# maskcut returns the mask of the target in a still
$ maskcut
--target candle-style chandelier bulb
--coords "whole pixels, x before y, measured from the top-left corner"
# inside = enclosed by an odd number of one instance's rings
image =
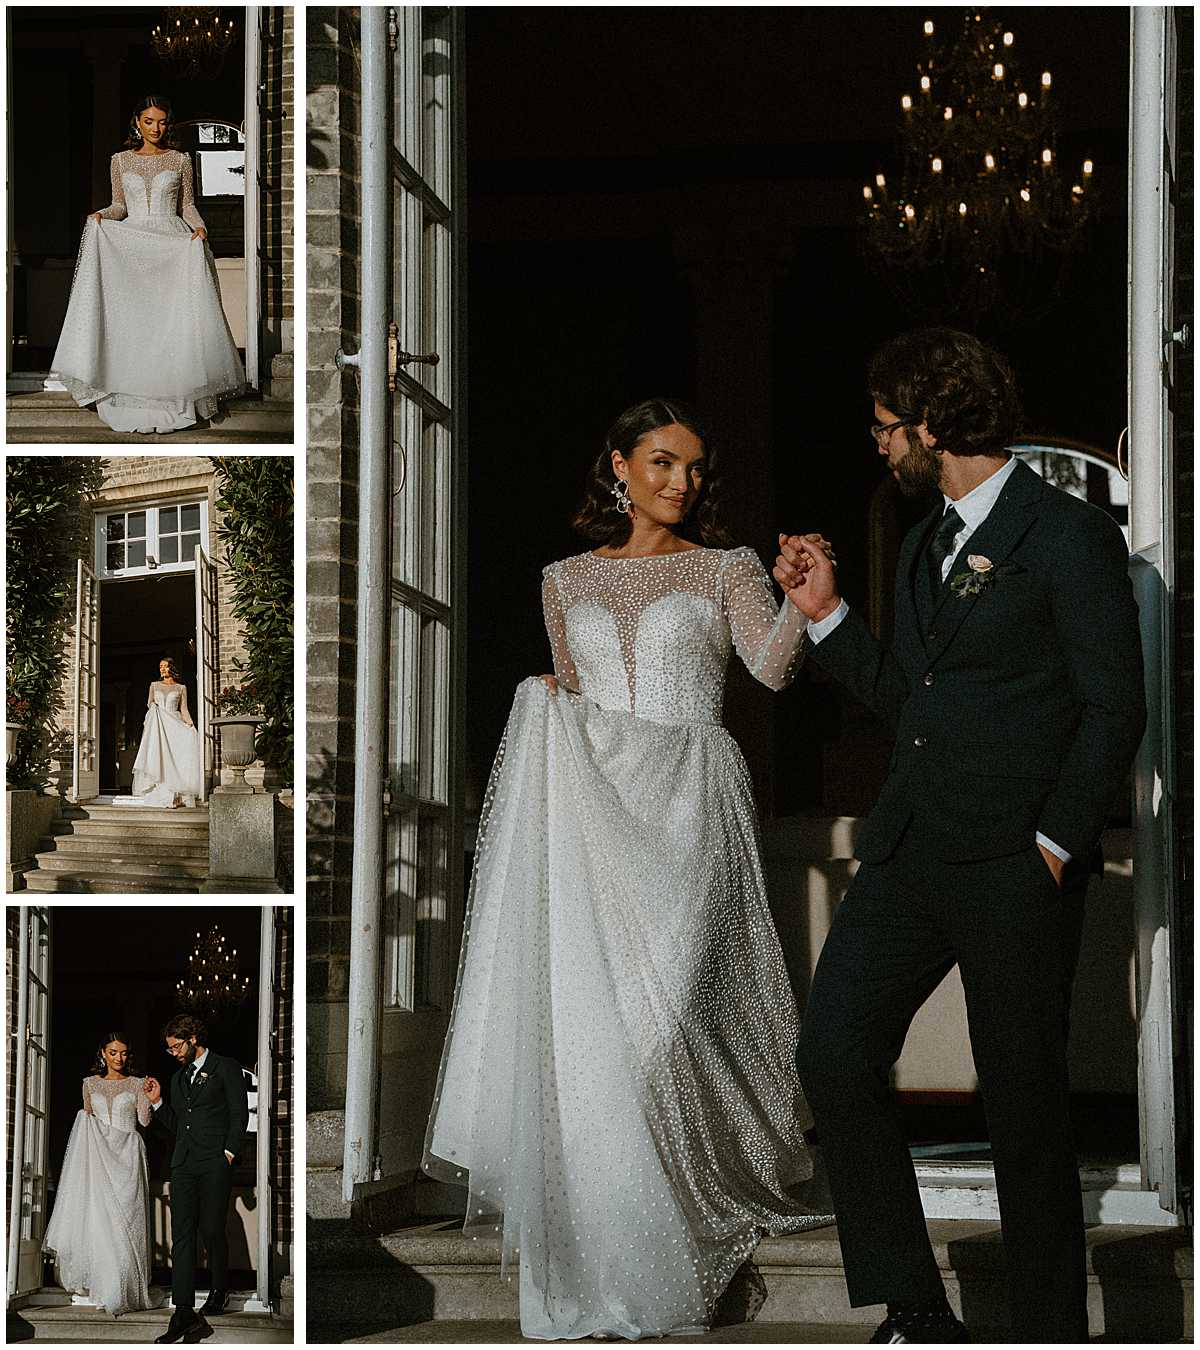
[[[929,76],[926,75],[921,77],[920,84],[922,91],[928,93],[931,88],[931,80]]]
[[[926,36],[932,36],[934,32],[934,25],[932,20],[926,20],[924,24],[924,32]]]
[[[1014,37],[1013,33],[1007,30],[1003,35],[1003,45],[1008,47],[1013,45]]]
[[[1082,169],[1084,176],[1091,176],[1094,170],[1094,165],[1092,159],[1086,159],[1083,163]]]
[[[1043,88],[1049,89],[1052,84],[1052,77],[1050,71],[1047,70],[1042,73],[1041,82]]]
[[[1028,96],[1025,92],[1018,93],[1018,105],[1021,109],[1025,109],[1028,105],[1029,101]]]
[[[993,77],[997,80],[1001,80],[1004,78],[1005,70],[1003,63],[996,62],[993,67]]]

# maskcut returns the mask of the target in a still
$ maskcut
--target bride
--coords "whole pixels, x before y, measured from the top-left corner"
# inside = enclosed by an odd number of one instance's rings
[[[63,383],[80,406],[94,404],[101,419],[117,432],[172,432],[216,414],[218,401],[245,388],[245,373],[224,314],[204,223],[194,206],[191,158],[170,147],[171,109],[167,99],[154,94],[143,98],[132,118],[128,147],[111,159],[112,203],[88,217],[81,241],[70,298],[50,377]]]
[[[145,1145],[137,1129],[150,1123],[151,1109],[141,1078],[129,1076],[128,1038],[118,1031],[102,1036],[91,1074],[82,1081],[83,1104],[70,1133],[53,1210],[43,1241],[44,1250],[54,1255],[58,1280],[63,1288],[105,1308],[112,1316],[154,1306],[149,1283],[149,1197]]]
[[[789,1189],[812,1174],[802,1132],[812,1122],[796,1075],[797,1011],[767,905],[748,770],[721,718],[725,672],[731,646],[758,680],[777,691],[790,683],[800,658],[804,618],[776,604],[765,570],[750,548],[721,548],[712,460],[696,416],[678,403],[654,399],[622,413],[592,471],[576,529],[602,546],[545,568],[543,599],[555,673],[520,684],[485,799],[453,1014],[426,1143],[425,1170],[469,1187],[468,1231],[501,1234],[502,1270],[518,1269],[522,1333],[531,1338],[635,1338],[703,1332],[718,1300],[762,1237],[829,1223],[791,1198]],[[762,1280],[749,1265],[743,1275],[763,1297]]]
[[[133,793],[144,805],[170,807],[195,805],[195,798],[201,792],[198,736],[188,710],[186,688],[179,680],[178,671],[172,658],[164,658],[159,664],[160,679],[150,684],[142,736],[133,766]]]

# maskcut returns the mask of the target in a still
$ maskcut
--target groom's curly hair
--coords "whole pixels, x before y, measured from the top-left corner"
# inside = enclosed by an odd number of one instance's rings
[[[162,1037],[164,1041],[168,1036],[181,1040],[187,1040],[194,1036],[198,1045],[208,1048],[209,1042],[207,1026],[198,1018],[190,1014],[183,1013],[173,1016],[162,1028]]]
[[[1015,377],[1005,357],[969,334],[948,328],[928,328],[902,333],[879,349],[870,360],[868,371],[869,393],[874,400],[913,425],[924,421],[930,434],[937,438],[937,449],[959,455],[995,454],[1004,450],[1019,435],[1022,413]]]

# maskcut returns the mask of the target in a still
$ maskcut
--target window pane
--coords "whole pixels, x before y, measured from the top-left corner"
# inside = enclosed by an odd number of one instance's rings
[[[392,655],[390,675],[390,758],[392,777],[398,791],[405,795],[415,795],[417,791],[417,742],[416,733],[417,679],[420,645],[420,620],[413,611],[401,605],[393,607],[392,626]]]
[[[123,515],[116,515],[107,517],[107,540],[112,541],[124,540],[125,536],[125,519]]]
[[[182,536],[181,549],[181,561],[192,561],[195,556],[195,548],[200,542],[200,536],[197,534],[186,534]]]
[[[174,535],[160,536],[160,554],[159,561],[164,564],[178,562],[179,558],[178,548],[179,544],[178,537]]]
[[[128,548],[128,566],[140,568],[145,566],[146,558],[146,546],[145,539],[129,541]]]
[[[159,514],[159,532],[174,533],[178,531],[178,508],[172,507],[168,508],[161,508]]]
[[[145,525],[146,521],[146,512],[137,512],[127,515],[127,525],[128,535],[132,538],[144,538],[146,533]]]
[[[424,622],[421,636],[419,741],[419,795],[426,800],[446,802],[448,793],[449,725],[448,721],[450,684],[449,658],[450,650],[448,629],[440,621],[429,619]]]
[[[120,570],[124,567],[124,545],[120,543],[111,543],[107,545],[106,565],[108,572]]]
[[[198,531],[200,527],[200,505],[184,505],[181,510],[181,528],[186,531]]]
[[[447,827],[443,817],[423,814],[419,822],[418,854],[419,862],[417,873],[419,887],[415,912],[415,959],[414,1006],[438,1006],[444,985],[442,969],[448,944],[448,922]]]

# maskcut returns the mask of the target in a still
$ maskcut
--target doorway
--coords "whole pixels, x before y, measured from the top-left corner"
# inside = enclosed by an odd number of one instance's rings
[[[146,713],[148,684],[158,678],[158,662],[169,657],[174,661],[186,690],[188,708],[195,721],[197,705],[195,607],[195,573],[185,572],[150,578],[102,582],[100,589],[99,696],[99,793],[127,796],[132,790],[132,770]]]

